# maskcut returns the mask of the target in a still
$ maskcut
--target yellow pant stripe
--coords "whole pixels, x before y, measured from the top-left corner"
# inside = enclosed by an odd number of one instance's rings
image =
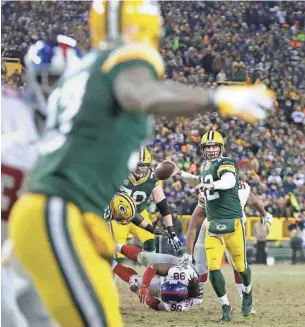
[[[50,197],[46,209],[46,218],[48,234],[50,242],[68,289],[72,298],[85,326],[88,327],[105,327],[107,326],[104,312],[90,283],[90,281],[81,265],[78,257],[70,237],[67,224],[69,219],[66,211],[67,209],[66,205],[63,200],[57,197]]]

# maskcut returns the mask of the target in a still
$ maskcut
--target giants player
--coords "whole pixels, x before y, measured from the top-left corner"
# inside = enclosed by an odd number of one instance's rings
[[[186,311],[190,309],[193,304],[201,304],[203,292],[198,282],[198,275],[191,263],[186,265],[178,265],[178,258],[170,255],[145,252],[134,246],[117,244],[117,251],[123,254],[129,259],[137,262],[142,265],[147,266],[142,277],[134,270],[116,262],[113,263],[113,271],[123,280],[128,283],[130,290],[138,294],[140,302],[153,309],[159,311]]]
[[[2,91],[1,104],[2,109],[1,122],[2,136],[1,159],[1,180],[2,188],[1,192],[2,196],[1,201],[1,236],[2,252],[1,273],[2,296],[1,300],[2,310],[2,316],[5,326],[10,327],[22,327],[29,326],[34,327],[43,326],[41,327],[51,326],[51,323],[36,294],[35,290],[22,269],[13,254],[11,242],[8,239],[8,220],[11,209],[17,198],[27,174],[35,164],[38,157],[35,144],[38,139],[37,129],[34,123],[33,111],[25,103],[16,90],[8,86],[2,86],[1,93]],[[17,268],[18,275],[12,268]],[[26,278],[20,278],[20,274]]]

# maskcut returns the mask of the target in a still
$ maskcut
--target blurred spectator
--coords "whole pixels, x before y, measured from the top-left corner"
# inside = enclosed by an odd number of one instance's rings
[[[266,264],[267,255],[266,254],[266,240],[269,233],[269,231],[268,227],[264,224],[262,218],[261,218],[259,222],[256,222],[253,226],[253,236],[257,237],[256,250],[256,263],[259,264]]]
[[[304,22],[305,2],[255,2],[251,1],[239,2],[165,1],[161,3],[165,34],[160,51],[166,63],[166,78],[190,84],[209,87],[230,81],[253,83],[262,82],[277,92],[276,112],[262,125],[255,127],[237,119],[223,120],[216,114],[199,115],[191,118],[167,121],[163,118],[157,118],[153,135],[148,145],[152,152],[154,166],[170,155],[180,168],[199,175],[202,158],[199,146],[201,136],[210,129],[217,129],[226,136],[226,154],[236,160],[243,179],[248,182],[255,194],[259,195],[270,212],[282,218],[305,207],[305,139],[304,126],[305,104],[305,39]],[[22,62],[29,45],[37,39],[49,39],[60,33],[74,37],[78,42],[79,47],[86,51],[90,48],[90,38],[87,26],[89,1],[59,1],[55,2],[43,1],[5,1],[1,6],[2,43],[1,44],[2,56],[6,56],[20,58]],[[197,203],[196,197],[191,188],[177,177],[164,182],[164,188],[169,201],[177,210],[179,214],[190,214]],[[15,74],[5,80],[22,89],[25,80],[22,74]],[[245,212],[249,215],[257,215],[256,211],[247,207]],[[2,64],[1,75],[6,76],[6,67]]]
[[[301,217],[297,219],[291,224],[288,227],[291,233],[291,247],[293,252],[292,257],[292,264],[295,264],[300,261],[301,263],[305,263],[305,252],[303,246],[303,231],[305,228],[305,219]],[[299,259],[298,260],[297,255],[298,251],[300,255]]]

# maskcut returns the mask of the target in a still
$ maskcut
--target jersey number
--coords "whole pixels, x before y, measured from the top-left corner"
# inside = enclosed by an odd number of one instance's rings
[[[176,304],[171,304],[170,309],[170,311],[176,311],[181,312],[182,310],[182,305]]]
[[[18,196],[18,192],[21,187],[22,182],[24,177],[22,172],[16,169],[8,167],[4,165],[1,165],[1,195],[2,193],[1,202],[1,220],[8,220],[10,211]]]
[[[147,197],[147,194],[143,191],[138,191],[132,192],[132,190],[127,188],[123,186],[121,186],[120,189],[124,192],[128,194],[130,196],[132,196],[136,203],[136,205],[138,205],[146,201]]]
[[[184,272],[179,273],[177,272],[173,274],[173,278],[176,280],[185,280],[186,278],[186,276]]]
[[[73,124],[73,119],[78,112],[81,106],[83,97],[86,89],[86,85],[89,78],[89,74],[86,70],[65,81],[63,86],[55,89],[49,97],[48,106],[48,116],[46,126],[48,131],[40,145],[39,149],[42,154],[55,151],[63,145],[66,139],[66,135],[71,131]],[[78,93],[74,91],[78,89]]]
[[[206,198],[209,202],[210,201],[220,198],[220,196],[218,192],[211,190],[207,190],[206,193]],[[207,183],[211,183],[213,182],[213,178],[212,174],[209,174],[205,176],[204,182]]]

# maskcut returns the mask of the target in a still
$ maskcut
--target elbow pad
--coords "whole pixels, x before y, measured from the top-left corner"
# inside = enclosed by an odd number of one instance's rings
[[[162,217],[166,216],[170,214],[170,212],[166,198],[164,198],[164,199],[157,203],[156,204],[157,207],[162,216]]]

